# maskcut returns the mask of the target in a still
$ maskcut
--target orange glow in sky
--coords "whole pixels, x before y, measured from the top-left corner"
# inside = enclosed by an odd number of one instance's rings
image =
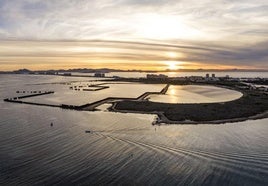
[[[0,3],[0,70],[15,70],[19,68],[27,68],[35,70],[41,69],[96,68],[105,68],[147,70],[210,69],[268,69],[267,36],[268,29],[267,24],[268,11],[264,8],[268,6],[267,1],[231,1],[209,0],[205,2],[188,0],[179,1],[173,0],[167,2],[163,1],[108,1],[104,0],[74,1],[43,1],[4,1]]]

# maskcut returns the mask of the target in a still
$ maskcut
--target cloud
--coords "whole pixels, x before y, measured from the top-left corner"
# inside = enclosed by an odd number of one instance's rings
[[[69,40],[72,45],[92,46],[94,40],[98,48],[110,46],[115,51],[114,55],[121,59],[139,60],[164,60],[157,52],[172,50],[185,54],[180,60],[209,64],[216,63],[227,65],[231,64],[267,68],[267,56],[266,51],[267,47],[268,19],[268,0],[258,0],[254,1],[246,0],[235,1],[231,0],[205,0],[201,1],[187,0],[79,0],[64,0],[60,1],[50,0],[1,0],[0,5],[0,40],[4,41],[11,40],[19,42],[28,40],[47,41],[58,43]],[[36,45],[30,44],[31,52],[10,51],[5,53],[1,53],[2,57],[10,55],[16,56],[25,55],[43,55],[45,51],[36,52]],[[117,53],[117,49],[125,48],[132,50],[128,53]],[[62,55],[60,53],[50,52],[49,56]],[[5,48],[5,43],[1,42],[0,47]],[[145,54],[141,51],[153,52],[151,54]],[[66,56],[77,55],[69,52]],[[110,54],[105,57],[115,59]],[[48,48],[51,44],[43,45]],[[134,52],[142,53],[140,55]],[[64,48],[67,46],[59,46]],[[87,57],[95,57],[91,55]]]
[[[136,68],[154,64],[157,69],[164,61],[176,61],[185,62],[184,66],[190,68],[191,64],[194,65],[198,64],[199,68],[205,68],[209,66],[213,67],[213,65],[238,67],[267,68],[267,63],[268,57],[267,50],[268,42],[261,43],[244,47],[207,47],[205,44],[204,47],[195,46],[192,42],[192,45],[181,45],[160,43],[136,42],[130,41],[88,40],[84,41],[78,40],[60,40],[56,41],[50,40],[44,41],[24,41],[11,40],[7,41],[3,41],[0,47],[0,63],[7,65],[7,62],[21,64],[28,64],[30,62],[37,64],[52,64],[56,62],[60,63],[63,61],[73,61],[74,64],[83,64],[87,61],[89,66],[103,65],[108,63],[115,64],[129,63],[130,67],[134,64],[142,64],[136,66]],[[170,52],[175,53],[175,57],[171,57],[168,55]]]

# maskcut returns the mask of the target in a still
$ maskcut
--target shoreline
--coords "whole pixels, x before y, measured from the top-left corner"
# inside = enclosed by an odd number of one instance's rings
[[[234,118],[228,119],[217,120],[205,121],[190,121],[192,120],[177,121],[171,120],[166,117],[163,112],[159,111],[149,112],[137,111],[123,110],[119,110],[115,108],[116,103],[114,103],[108,110],[112,112],[125,113],[141,114],[154,115],[158,118],[152,122],[152,125],[168,125],[177,124],[181,125],[186,124],[194,125],[203,124],[225,124],[230,123],[241,122],[251,120],[255,120],[268,118],[268,111],[247,117]]]
[[[220,124],[237,122],[249,120],[254,120],[259,119],[268,118],[268,94],[260,91],[240,89],[232,84],[231,86],[227,84],[208,84],[206,85],[230,89],[242,93],[241,97],[237,99],[225,102],[209,103],[196,103],[190,104],[176,103],[178,104],[166,103],[152,102],[144,100],[120,101],[113,104],[109,109],[110,111],[126,113],[153,114],[157,115],[159,117],[151,124]]]
[[[186,120],[187,121],[174,121],[170,120],[163,115],[163,113],[160,113],[161,117],[161,119],[160,120],[155,122],[154,124],[156,125],[167,124],[223,124],[230,123],[241,122],[251,120],[255,120],[268,118],[268,111],[266,111],[266,112],[254,115],[249,117],[245,117],[229,119],[218,120],[206,121],[202,121],[202,122]],[[159,115],[158,116],[159,118]]]
[[[153,114],[159,116],[152,124],[219,124],[259,119],[268,118],[268,96],[267,92],[249,89],[241,89],[239,83],[232,83],[230,84],[222,82],[220,84],[216,83],[212,84],[213,83],[205,84],[203,83],[194,85],[213,86],[233,90],[240,92],[242,96],[233,100],[224,102],[202,103],[168,103],[148,101],[146,97],[152,94],[164,94],[168,91],[169,85],[179,85],[176,83],[169,83],[159,92],[146,92],[136,98],[110,97],[94,102],[77,106],[75,105],[54,105],[35,103],[20,101],[24,98],[43,95],[45,93],[28,95],[15,98],[11,98],[4,99],[4,101],[17,103],[21,103],[42,106],[48,106],[59,107],[63,109],[69,109],[83,111],[95,111],[97,106],[107,103],[112,103],[112,106],[106,109],[111,112],[131,113],[148,114]],[[157,82],[162,84],[164,82]],[[53,91],[47,93],[54,93]],[[145,83],[141,81],[140,83]],[[183,84],[183,86],[188,84]]]

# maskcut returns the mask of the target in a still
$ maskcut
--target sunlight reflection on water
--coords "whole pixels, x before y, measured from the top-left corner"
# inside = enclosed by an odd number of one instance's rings
[[[268,185],[268,179],[268,124],[268,119],[218,125],[166,125],[156,126],[150,125],[155,115],[135,114],[125,114],[105,112],[83,112],[28,105],[7,103],[2,101],[3,97],[14,95],[15,89],[25,88],[25,82],[45,82],[63,81],[67,80],[49,76],[30,78],[26,76],[1,78],[0,83],[2,90],[0,97],[0,161],[0,184],[5,185],[110,185],[129,185],[133,184],[140,185]],[[170,95],[174,91],[175,96],[182,91],[191,91],[194,96],[198,92],[204,92],[203,95],[211,95],[212,88],[206,89],[191,87],[176,87],[170,90]],[[89,129],[92,133],[84,133]],[[49,126],[52,121],[54,126]]]
[[[176,103],[205,103],[222,102],[229,101],[240,98],[242,95],[242,93],[233,90],[222,88],[211,86],[189,85],[171,85],[165,95],[149,95],[147,98],[151,101],[155,102]]]

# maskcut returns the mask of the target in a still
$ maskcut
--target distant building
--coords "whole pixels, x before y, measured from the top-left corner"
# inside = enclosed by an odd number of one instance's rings
[[[190,81],[195,82],[204,82],[204,78],[201,76],[191,76],[189,77],[188,77]]]
[[[49,75],[55,75],[55,71],[47,71],[46,74]]]
[[[227,79],[226,80],[226,81],[235,82],[239,82],[240,80],[240,78],[229,78]]]
[[[66,72],[62,74],[65,76],[69,76],[73,75],[69,72]]]
[[[20,70],[13,71],[13,73],[18,74],[29,74],[32,72],[30,70],[26,69],[18,69]]]
[[[211,78],[209,74],[206,74],[205,79],[205,81],[219,81],[219,78],[216,78],[216,75],[214,74],[211,75]]]
[[[185,77],[174,77],[170,79],[173,79],[171,80],[180,81],[187,81],[187,78]]]
[[[147,79],[159,79],[157,80],[161,79],[160,80],[166,79],[169,77],[166,75],[162,74],[156,75],[158,74],[147,74]]]
[[[98,72],[94,74],[94,77],[105,77],[105,73]]]

